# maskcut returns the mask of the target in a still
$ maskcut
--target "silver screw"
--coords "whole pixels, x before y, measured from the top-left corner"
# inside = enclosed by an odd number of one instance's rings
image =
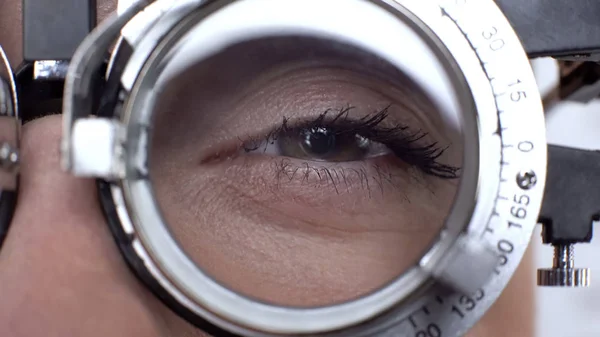
[[[18,150],[14,148],[8,143],[5,142],[0,145],[0,166],[6,171],[12,172],[18,167],[19,163],[19,155]]]
[[[554,250],[553,267],[550,269],[538,269],[538,286],[583,287],[589,286],[590,282],[590,270],[586,268],[579,269],[574,267],[574,244],[569,244],[567,245],[554,245]]]
[[[574,244],[568,245],[556,245],[552,247],[554,247],[553,268],[570,269],[574,267]]]
[[[534,171],[530,170],[528,171],[521,171],[517,176],[516,180],[519,187],[525,190],[528,190],[534,187],[537,183],[537,176]]]

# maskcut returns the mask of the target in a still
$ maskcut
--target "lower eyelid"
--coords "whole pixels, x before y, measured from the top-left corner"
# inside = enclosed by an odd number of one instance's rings
[[[292,193],[313,196],[317,193],[329,196],[336,195],[353,195],[362,198],[379,198],[383,196],[391,197],[402,194],[402,199],[407,199],[405,193],[417,186],[422,187],[428,185],[428,180],[419,170],[406,164],[392,155],[377,156],[363,161],[346,162],[340,163],[309,161],[301,159],[255,155],[262,160],[269,160],[268,166],[262,174],[268,178],[280,193],[283,189],[288,190]]]
[[[438,185],[415,168],[407,166],[394,166],[392,156],[362,162],[338,163],[312,163],[302,160],[255,155],[256,156],[240,156],[228,161],[205,165],[200,179],[210,185],[211,195],[230,195],[241,204],[272,208],[274,212],[300,219],[316,217],[332,217],[345,230],[360,230],[377,231],[382,230],[421,231],[434,224],[406,221],[413,214],[436,214],[440,206],[445,203],[443,186]],[[394,209],[393,217],[381,210]],[[374,224],[370,223],[373,218],[380,219]],[[203,190],[210,187],[206,184]],[[198,204],[204,203],[198,200]]]

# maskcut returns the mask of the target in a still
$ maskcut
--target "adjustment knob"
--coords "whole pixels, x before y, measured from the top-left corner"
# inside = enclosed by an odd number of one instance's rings
[[[538,269],[537,274],[537,282],[538,286],[578,287],[587,287],[590,283],[590,270],[587,268],[574,268],[574,246],[572,245],[554,245],[554,253],[553,268],[549,269]]]
[[[556,269],[538,269],[537,274],[538,286],[549,286],[572,287],[585,287],[589,286],[590,276],[590,272],[588,268],[576,269]]]

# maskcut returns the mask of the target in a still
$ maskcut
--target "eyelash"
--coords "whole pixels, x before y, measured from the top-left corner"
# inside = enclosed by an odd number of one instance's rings
[[[408,179],[415,182],[421,183],[426,189],[430,188],[416,172],[409,172],[409,176],[394,174],[392,169],[387,165],[373,164],[363,164],[353,167],[348,167],[340,165],[331,167],[323,166],[319,166],[306,162],[301,164],[293,163],[289,158],[284,158],[273,161],[272,166],[274,170],[276,181],[280,182],[299,183],[302,185],[313,185],[318,188],[330,187],[339,195],[343,192],[347,192],[357,189],[366,190],[370,199],[377,189],[382,195],[387,188],[386,186],[390,186],[397,190],[402,191]],[[403,194],[405,200],[411,202],[405,194]]]
[[[355,134],[388,147],[395,156],[406,163],[419,169],[425,174],[444,179],[455,179],[459,177],[459,168],[438,162],[438,160],[448,148],[439,147],[437,142],[424,146],[416,144],[429,134],[419,131],[413,132],[406,126],[399,124],[387,128],[381,125],[388,116],[389,106],[377,113],[358,119],[352,119],[347,115],[354,107],[349,107],[339,110],[333,118],[328,118],[334,110],[330,108],[314,120],[290,126],[287,118],[283,119],[282,125],[271,131],[265,136],[251,139],[243,143],[243,148],[246,153],[258,150],[264,144],[274,144],[280,136],[294,130],[318,127],[332,128],[336,135]]]

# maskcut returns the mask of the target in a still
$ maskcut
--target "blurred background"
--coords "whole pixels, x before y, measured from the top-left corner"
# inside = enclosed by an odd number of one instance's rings
[[[600,273],[600,240],[597,233],[591,244],[575,245],[575,267],[587,267],[591,269],[591,288],[548,288],[536,287],[536,337],[567,337],[600,336],[600,277],[596,278]],[[550,107],[546,112],[546,121],[548,142],[552,144],[591,150],[600,150],[600,100],[596,99],[589,103],[561,102]],[[547,95],[557,86],[559,73],[557,61],[550,59],[537,59],[533,63],[541,93]],[[531,243],[534,253],[534,269],[551,267],[553,255],[552,247],[542,244],[541,237],[541,225],[535,231]],[[598,223],[593,230],[598,231]],[[600,179],[600,171],[597,178]],[[534,276],[536,271],[532,269]]]

